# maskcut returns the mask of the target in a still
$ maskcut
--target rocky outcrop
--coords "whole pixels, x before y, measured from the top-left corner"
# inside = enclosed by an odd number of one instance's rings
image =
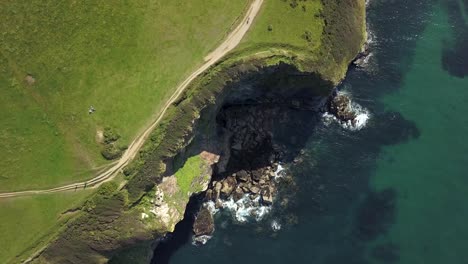
[[[275,172],[278,168],[278,163],[274,163],[273,166],[269,166],[251,171],[241,170],[232,174],[225,178],[218,181],[213,181],[205,195],[205,200],[214,202],[217,208],[223,208],[222,200],[229,200],[231,199],[236,202],[246,196],[253,200],[259,198],[262,205],[271,205],[277,192],[277,185],[278,183]]]
[[[211,236],[213,233],[215,229],[213,217],[209,210],[205,207],[202,207],[198,213],[195,219],[195,221],[193,226],[193,230],[195,237],[206,236]]]
[[[329,112],[335,116],[340,120],[346,122],[350,121],[353,122],[357,116],[355,112],[352,110],[351,105],[351,99],[347,96],[343,94],[338,94],[335,96],[330,97],[327,107],[328,111]]]

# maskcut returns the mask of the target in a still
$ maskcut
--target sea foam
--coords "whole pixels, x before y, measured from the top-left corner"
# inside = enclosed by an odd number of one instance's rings
[[[371,116],[370,112],[365,108],[355,102],[351,101],[350,106],[350,111],[355,113],[356,117],[352,120],[346,121],[339,120],[336,116],[328,112],[323,113],[322,118],[325,125],[329,125],[334,122],[340,124],[344,128],[352,131],[356,131],[360,130],[366,126]],[[340,91],[339,94],[345,94],[351,98],[350,93]]]
[[[271,211],[271,206],[267,206],[261,205],[260,200],[260,196],[253,199],[249,197],[251,196],[247,194],[237,201],[235,201],[231,198],[228,200],[222,202],[223,209],[229,212],[236,221],[240,223],[245,223],[253,220],[257,222],[261,221],[264,217],[266,215]]]

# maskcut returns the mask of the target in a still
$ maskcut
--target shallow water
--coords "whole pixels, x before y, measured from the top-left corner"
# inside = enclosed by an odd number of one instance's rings
[[[354,101],[369,111],[371,116],[365,127],[359,130],[345,129],[337,123],[322,124],[314,128],[313,135],[307,145],[304,162],[290,168],[298,184],[292,191],[288,208],[274,207],[268,217],[258,223],[236,225],[227,215],[216,216],[216,231],[213,238],[204,246],[193,246],[189,238],[175,253],[170,249],[159,253],[163,257],[154,259],[155,263],[164,263],[163,259],[171,255],[169,263],[322,263],[331,264],[354,263],[449,263],[468,263],[468,139],[468,77],[463,74],[468,61],[463,59],[468,51],[468,29],[460,25],[464,18],[463,8],[468,9],[468,2],[460,0],[432,1],[374,0],[369,3],[369,25],[373,35],[372,53],[365,69],[351,69],[340,89],[351,94]]]

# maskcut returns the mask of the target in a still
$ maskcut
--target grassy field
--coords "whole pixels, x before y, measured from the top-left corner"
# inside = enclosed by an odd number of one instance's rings
[[[247,36],[243,39],[242,43],[239,47],[239,49],[255,47],[262,47],[266,48],[283,45],[290,45],[299,48],[313,51],[321,47],[321,37],[323,29],[323,19],[320,15],[322,4],[320,0],[299,1],[291,0],[265,0],[258,17]]]
[[[0,200],[0,235],[1,233],[0,259],[1,263],[19,263],[21,259],[27,258],[28,256],[36,251],[47,242],[51,235],[53,235],[58,223],[63,223],[73,215],[72,213],[62,214],[69,209],[79,205],[92,191],[75,192],[56,194]]]
[[[94,172],[107,162],[101,157],[98,131],[111,126],[120,136],[119,145],[124,146],[138,133],[163,104],[180,81],[202,62],[203,58],[225,35],[245,8],[249,0],[227,1],[212,0],[136,1],[99,1],[5,0],[0,3],[0,92],[0,144],[3,148],[0,154],[0,191],[9,191],[51,187],[92,177]],[[96,113],[88,114],[89,106],[94,106]]]
[[[299,66],[302,70],[315,72],[336,84],[340,82],[347,70],[350,61],[356,56],[356,52],[360,50],[364,41],[365,29],[365,2],[352,0],[265,0],[261,11],[250,31],[236,50],[237,54],[250,57],[254,54],[258,56],[281,55],[287,54],[292,59],[288,62]],[[300,61],[305,63],[296,63]]]

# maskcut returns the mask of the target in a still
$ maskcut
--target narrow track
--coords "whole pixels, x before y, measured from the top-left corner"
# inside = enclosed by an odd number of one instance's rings
[[[240,42],[247,32],[252,24],[253,20],[257,15],[264,0],[253,0],[253,1],[245,16],[240,23],[215,50],[205,57],[205,63],[196,70],[180,84],[164,106],[162,110],[158,115],[157,119],[155,120],[139,135],[131,143],[120,159],[109,168],[92,179],[85,181],[66,185],[49,189],[21,191],[16,192],[0,193],[0,199],[4,198],[61,192],[73,190],[82,190],[85,188],[96,188],[101,184],[114,178],[122,168],[126,166],[131,160],[133,160],[145,141],[153,130],[159,124],[170,105],[177,99],[193,80],[217,62],[229,52],[235,48]]]

